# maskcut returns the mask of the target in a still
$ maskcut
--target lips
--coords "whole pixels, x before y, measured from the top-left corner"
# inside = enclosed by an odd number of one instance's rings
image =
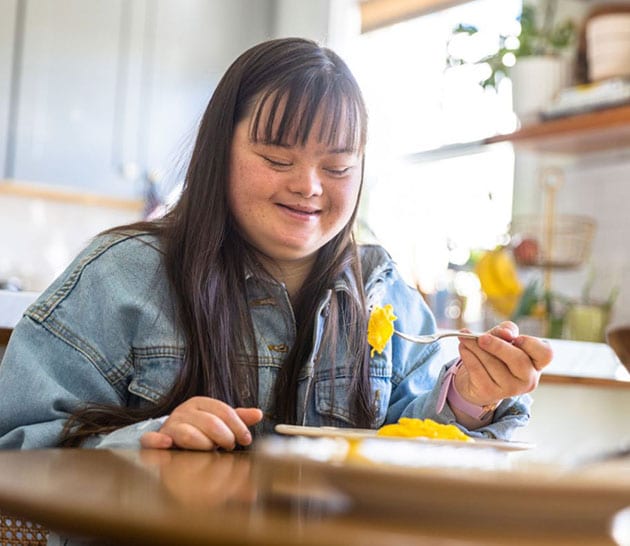
[[[320,214],[322,210],[311,207],[307,207],[295,204],[285,204],[279,203],[278,205],[282,208],[290,212],[306,216],[314,216]]]

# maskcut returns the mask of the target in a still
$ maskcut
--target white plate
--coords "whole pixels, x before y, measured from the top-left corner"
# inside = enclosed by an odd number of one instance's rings
[[[532,449],[534,444],[523,442],[514,442],[498,440],[474,438],[474,442],[464,442],[456,440],[440,439],[435,439],[423,437],[410,438],[404,437],[379,437],[376,430],[370,429],[343,428],[333,427],[316,427],[282,424],[280,424],[275,427],[276,432],[283,435],[317,437],[339,438],[350,439],[381,438],[389,440],[397,440],[411,442],[427,443],[432,445],[436,445],[463,446],[477,448],[492,448],[504,451],[519,451]]]
[[[520,459],[512,459],[511,454],[495,450],[470,450],[472,444],[463,443],[462,447],[448,447],[408,442],[402,443],[384,439],[388,444],[366,440],[381,456],[379,461],[346,457],[342,438],[277,437],[264,438],[257,446],[256,456],[270,484],[283,474],[299,475],[305,483],[323,483],[344,495],[357,507],[386,518],[401,517],[416,521],[452,521],[457,525],[464,523],[485,526],[507,525],[517,529],[534,529],[538,532],[607,532],[611,519],[617,512],[630,504],[630,459],[573,468],[561,464],[524,462]]]

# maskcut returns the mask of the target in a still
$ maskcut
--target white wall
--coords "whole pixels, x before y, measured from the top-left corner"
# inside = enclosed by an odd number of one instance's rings
[[[94,235],[107,228],[137,220],[140,216],[140,212],[103,206],[75,204],[13,195],[0,194],[0,280],[18,276],[26,290],[41,291],[60,273],[76,254]]]
[[[360,32],[360,14],[357,0],[276,0],[273,28],[274,37],[302,37],[312,39],[333,49],[343,56],[352,41]]]
[[[552,289],[572,298],[579,298],[591,271],[595,276],[591,294],[594,299],[606,300],[614,286],[620,290],[614,306],[611,323],[630,323],[630,249],[628,239],[630,232],[630,216],[627,205],[630,201],[630,159],[627,153],[623,156],[616,152],[580,157],[542,157],[528,153],[517,153],[514,195],[514,214],[531,213],[544,213],[544,193],[540,183],[540,171],[548,166],[560,166],[564,175],[564,181],[556,195],[556,213],[561,214],[574,214],[587,216],[595,220],[596,228],[590,260],[582,266],[570,271],[552,271]]]

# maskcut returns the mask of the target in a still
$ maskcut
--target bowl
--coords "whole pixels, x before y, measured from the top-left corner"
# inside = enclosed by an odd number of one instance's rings
[[[592,17],[588,21],[586,27],[588,73],[590,81],[598,81],[615,77],[630,77],[630,13],[607,13]]]

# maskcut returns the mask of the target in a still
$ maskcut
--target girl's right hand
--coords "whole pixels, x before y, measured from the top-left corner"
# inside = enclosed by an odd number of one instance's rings
[[[263,414],[259,408],[233,408],[224,402],[208,397],[197,396],[189,399],[176,407],[162,426],[158,432],[146,432],[141,438],[142,448],[163,449],[176,448],[196,450],[213,450],[219,448],[233,450],[237,444],[244,446],[251,444],[252,437],[248,427],[254,425],[262,420]]]

